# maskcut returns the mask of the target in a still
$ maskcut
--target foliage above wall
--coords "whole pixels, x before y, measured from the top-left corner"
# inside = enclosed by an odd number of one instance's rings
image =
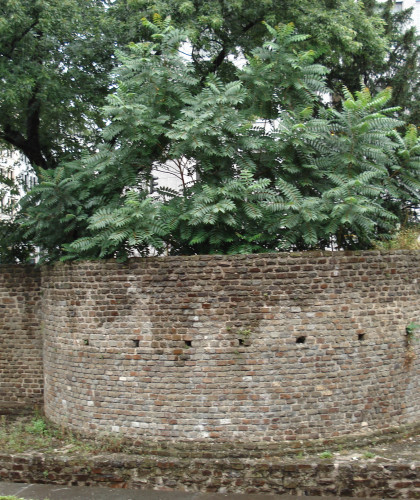
[[[266,32],[262,22],[266,21],[272,25],[294,23],[298,32],[310,35],[303,48],[314,48],[320,62],[329,68],[328,84],[335,92],[335,103],[339,104],[343,83],[352,93],[360,88],[360,78],[371,90],[391,86],[395,89],[392,104],[403,107],[405,121],[419,125],[419,44],[415,28],[409,28],[410,10],[395,12],[393,0],[356,2],[352,0],[237,0],[188,1],[167,0],[2,0],[0,15],[0,77],[3,85],[0,100],[0,141],[26,155],[38,175],[40,168],[54,169],[63,161],[79,158],[82,152],[95,146],[104,123],[100,112],[109,88],[108,73],[115,62],[115,52],[130,43],[150,40],[150,33],[140,20],[144,17],[151,18],[157,11],[164,17],[170,16],[175,26],[187,29],[192,48],[192,61],[195,72],[203,82],[208,73],[215,73],[226,82],[235,76],[232,56],[247,54],[264,42]]]
[[[327,69],[314,61],[314,51],[300,49],[307,37],[295,33],[293,25],[273,27],[266,25],[267,41],[250,52],[244,65],[226,83],[211,72],[202,83],[195,73],[193,63],[181,53],[180,47],[188,38],[188,33],[172,27],[169,21],[155,16],[155,23],[142,22],[152,33],[152,42],[132,44],[127,52],[119,54],[119,63],[114,74],[114,89],[104,110],[108,125],[103,132],[103,143],[97,153],[42,173],[42,182],[24,198],[19,222],[26,230],[26,238],[42,248],[46,259],[69,258],[126,257],[134,250],[147,255],[151,248],[171,253],[247,253],[277,250],[296,250],[328,247],[333,242],[341,248],[367,248],[380,234],[385,235],[411,215],[418,204],[420,161],[420,147],[415,127],[409,127],[403,136],[396,130],[403,124],[395,116],[398,109],[385,107],[392,96],[390,88],[372,96],[367,87],[353,94],[346,88],[342,111],[323,107],[320,99],[325,90]],[[155,164],[186,159],[195,182],[183,185],[182,192],[160,190],[151,196],[148,188]]]
[[[175,28],[170,21],[155,14],[154,23],[142,19],[145,42],[132,43],[119,54],[102,119],[106,126],[96,153],[86,152],[82,159],[61,163],[54,169],[39,169],[41,182],[22,200],[20,213],[8,230],[1,257],[2,261],[23,259],[13,249],[40,248],[43,260],[114,257],[125,258],[135,252],[145,256],[152,251],[176,254],[213,253],[244,253],[336,247],[347,249],[368,248],[380,237],[386,238],[400,225],[413,218],[419,205],[420,173],[420,143],[414,125],[402,132],[403,122],[398,117],[398,108],[387,106],[393,96],[389,87],[374,95],[365,87],[355,92],[342,88],[343,99],[341,109],[330,108],[321,102],[326,93],[328,68],[316,62],[317,52],[308,47],[308,37],[297,32],[293,24],[270,26],[266,22],[260,42],[244,53],[243,64],[226,66],[238,54],[235,46],[223,55],[224,66],[201,72],[196,69],[205,63],[205,55],[195,56],[194,31]],[[182,186],[179,192],[167,189],[151,194],[149,187],[156,165],[186,163],[188,172],[195,180]],[[184,55],[188,44],[192,45],[192,56]]]

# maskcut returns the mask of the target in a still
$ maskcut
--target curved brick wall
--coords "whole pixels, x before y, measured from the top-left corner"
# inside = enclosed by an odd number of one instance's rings
[[[45,412],[53,421],[78,429],[94,431],[118,431],[137,438],[165,440],[200,440],[256,442],[323,438],[387,428],[416,421],[420,415],[420,343],[407,344],[406,325],[413,321],[420,323],[420,252],[400,251],[387,254],[372,251],[360,253],[319,253],[236,256],[205,256],[135,259],[124,265],[113,262],[89,262],[57,265],[43,269],[43,311],[45,390]]]

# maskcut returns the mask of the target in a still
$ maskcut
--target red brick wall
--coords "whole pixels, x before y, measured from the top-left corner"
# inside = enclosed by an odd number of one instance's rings
[[[14,411],[18,408],[42,404],[43,380],[42,351],[42,343],[39,318],[40,276],[39,270],[30,267],[8,266],[0,266],[0,411]]]
[[[420,323],[420,252],[398,251],[388,254],[373,251],[360,253],[318,253],[241,256],[206,256],[134,259],[123,265],[111,261],[61,264],[43,269],[43,315],[45,342],[45,410],[50,419],[77,429],[96,431],[116,431],[141,439],[177,440],[280,441],[322,438],[388,428],[418,420],[420,413],[420,343],[407,342],[406,327],[410,322]]]

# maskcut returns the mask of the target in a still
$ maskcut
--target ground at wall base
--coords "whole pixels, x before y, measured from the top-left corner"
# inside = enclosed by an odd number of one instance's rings
[[[0,481],[52,484],[71,486],[105,486],[115,488],[170,490],[178,491],[226,493],[259,493],[370,498],[420,498],[420,434],[417,426],[399,433],[378,436],[369,440],[365,437],[352,443],[359,448],[351,449],[352,441],[324,443],[325,449],[311,454],[298,450],[286,453],[267,449],[266,454],[250,449],[248,457],[235,452],[233,446],[223,454],[202,453],[200,457],[192,445],[191,457],[187,453],[187,446],[175,448],[169,445],[154,449],[154,454],[115,453],[103,452],[98,454],[93,445],[89,449],[89,440],[82,441],[76,449],[76,439],[56,443],[57,448],[41,452],[28,449],[21,453],[0,453]],[[109,449],[118,448],[118,442],[108,441]]]

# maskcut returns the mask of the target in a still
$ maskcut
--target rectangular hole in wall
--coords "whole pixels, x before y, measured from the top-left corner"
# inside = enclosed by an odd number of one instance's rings
[[[134,348],[139,347],[139,342],[141,342],[137,339],[133,339],[133,346],[136,347]]]

